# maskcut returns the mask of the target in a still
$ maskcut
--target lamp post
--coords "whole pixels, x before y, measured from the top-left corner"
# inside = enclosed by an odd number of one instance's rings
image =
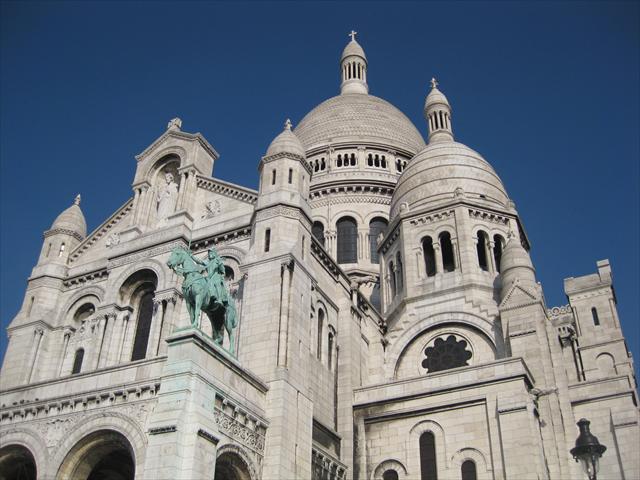
[[[574,447],[570,452],[575,460],[581,463],[584,471],[590,480],[597,480],[597,474],[599,467],[599,459],[606,450],[607,447],[599,443],[598,439],[590,431],[589,426],[591,422],[583,418],[577,422],[580,432]]]

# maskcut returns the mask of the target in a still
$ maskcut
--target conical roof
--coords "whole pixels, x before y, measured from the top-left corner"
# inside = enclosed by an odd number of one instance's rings
[[[83,238],[86,237],[87,231],[87,227],[85,218],[80,206],[81,196],[77,195],[72,205],[61,213],[58,216],[53,223],[50,230],[64,230],[72,232],[79,235]]]

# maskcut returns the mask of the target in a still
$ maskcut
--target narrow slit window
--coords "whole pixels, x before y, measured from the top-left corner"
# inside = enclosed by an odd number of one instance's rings
[[[271,184],[274,185],[275,185],[276,181],[276,170],[274,170],[276,169],[272,170],[272,180]]]
[[[487,234],[482,231],[478,232],[477,252],[479,267],[484,271],[488,271],[488,261],[486,249],[487,245]]]
[[[423,253],[424,257],[426,273],[428,277],[435,276],[436,272],[435,251],[433,245],[433,241],[431,237],[425,237],[422,242]]]
[[[593,308],[591,308],[592,317],[594,326],[599,326],[600,324],[600,322],[597,310],[594,306]]]
[[[65,243],[63,242],[60,246],[59,253],[58,257],[62,257],[63,254],[65,250]]]
[[[270,248],[270,244],[271,230],[272,229],[268,228],[265,230],[264,245],[264,250],[265,252],[269,252]]]
[[[77,374],[81,372],[84,354],[84,349],[80,348],[75,352],[74,361],[71,374]]]
[[[292,184],[293,174],[293,169],[290,168],[288,172],[288,183],[291,184]]]
[[[495,261],[496,269],[499,274],[501,268],[500,266],[502,254],[504,245],[504,239],[499,235],[494,235],[494,257]]]
[[[445,272],[451,272],[455,270],[454,250],[449,232],[444,232],[440,234],[439,239],[441,247],[443,264],[443,268]]]
[[[436,448],[434,434],[431,432],[425,432],[420,436],[419,443],[420,462],[421,476],[421,480],[437,480]]]
[[[472,460],[467,460],[462,463],[461,468],[461,474],[462,480],[477,480],[477,476],[476,465]]]

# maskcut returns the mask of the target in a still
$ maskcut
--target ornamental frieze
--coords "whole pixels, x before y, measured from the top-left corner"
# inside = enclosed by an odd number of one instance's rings
[[[265,436],[251,429],[246,425],[222,411],[222,410],[216,408],[214,411],[214,415],[215,421],[221,431],[249,448],[260,455],[262,455],[264,450]]]
[[[469,209],[469,214],[470,218],[480,220],[486,221],[504,226],[509,224],[509,218],[505,216],[500,215],[475,209]]]

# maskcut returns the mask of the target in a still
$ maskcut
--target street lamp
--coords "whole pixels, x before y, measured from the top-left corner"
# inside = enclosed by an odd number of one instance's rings
[[[589,426],[591,422],[583,418],[577,422],[580,432],[574,447],[570,452],[575,460],[581,463],[584,471],[590,480],[597,480],[597,474],[599,467],[599,459],[606,450],[606,446],[600,444],[597,438],[590,431]]]

